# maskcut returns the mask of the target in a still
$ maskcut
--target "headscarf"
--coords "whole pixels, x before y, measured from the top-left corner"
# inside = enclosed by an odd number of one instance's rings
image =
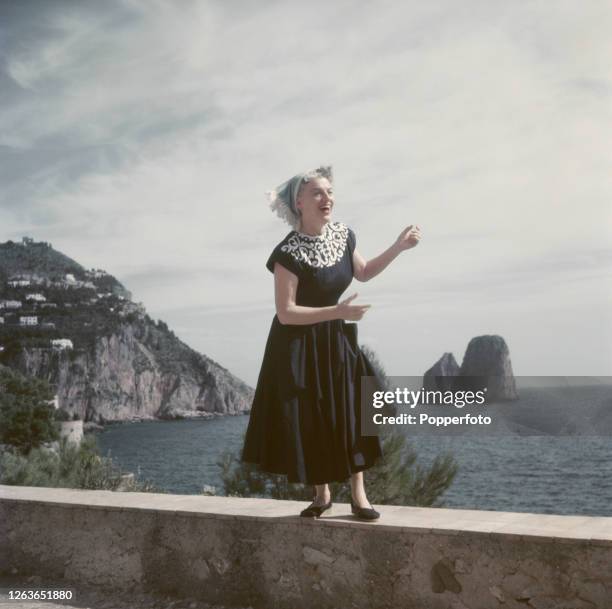
[[[270,208],[280,217],[294,228],[298,228],[300,217],[296,204],[297,196],[301,185],[316,177],[324,177],[333,183],[333,174],[331,165],[327,165],[302,173],[297,174],[274,189],[265,193],[268,197],[270,202]]]

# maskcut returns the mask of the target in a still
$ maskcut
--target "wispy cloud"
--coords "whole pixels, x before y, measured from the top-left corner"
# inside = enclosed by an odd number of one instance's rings
[[[388,246],[402,227],[413,222],[423,227],[424,241],[371,284],[354,287],[386,306],[410,300],[414,284],[432,316],[426,345],[445,344],[449,327],[433,323],[436,311],[472,332],[463,308],[450,313],[439,292],[459,302],[509,297],[504,285],[529,293],[534,317],[497,315],[499,331],[516,337],[515,350],[525,367],[538,364],[552,346],[541,341],[547,306],[579,281],[585,304],[602,298],[602,277],[609,268],[612,116],[610,75],[612,8],[604,1],[550,4],[541,0],[519,3],[463,2],[348,2],[303,6],[273,1],[252,4],[118,0],[104,3],[40,2],[4,3],[0,9],[0,225],[3,240],[27,234],[46,241],[88,266],[102,267],[119,276],[152,313],[186,308],[256,310],[267,299],[273,305],[271,276],[263,266],[272,248],[289,230],[268,212],[263,192],[303,169],[330,161],[336,170],[337,217],[355,227],[360,251],[368,258]],[[418,323],[377,317],[368,327],[372,336],[386,336],[391,323]],[[236,324],[237,314],[225,318],[225,339],[231,342],[250,330]],[[201,329],[192,321],[195,347],[215,350],[220,337],[198,344]],[[558,318],[560,326],[574,324],[577,316],[591,324],[586,310]],[[600,373],[609,373],[612,352],[599,350]],[[409,359],[421,370],[430,353],[410,351]],[[573,354],[575,363],[594,348],[591,338]],[[399,366],[400,356],[390,348],[386,356]],[[254,383],[255,366],[246,375]]]

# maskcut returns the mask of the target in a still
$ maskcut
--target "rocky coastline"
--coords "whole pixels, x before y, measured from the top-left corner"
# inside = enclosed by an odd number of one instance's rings
[[[142,303],[131,302],[131,293],[114,277],[102,269],[88,270],[47,243],[24,237],[21,243],[10,242],[0,243],[0,363],[29,377],[46,380],[56,393],[55,404],[72,419],[79,419],[90,426],[122,421],[197,419],[250,412],[254,390],[221,365],[183,342],[162,320],[152,320]]]

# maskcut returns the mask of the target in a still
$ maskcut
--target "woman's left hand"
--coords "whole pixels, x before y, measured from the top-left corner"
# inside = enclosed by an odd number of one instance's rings
[[[400,250],[406,250],[414,247],[420,242],[421,236],[420,229],[418,225],[410,225],[403,230],[397,238],[396,243]]]

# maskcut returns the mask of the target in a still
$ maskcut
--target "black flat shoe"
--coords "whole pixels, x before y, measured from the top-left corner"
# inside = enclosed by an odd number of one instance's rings
[[[365,508],[359,507],[355,505],[351,498],[351,509],[353,514],[357,516],[357,518],[364,520],[377,520],[380,516],[379,512],[372,508]]]
[[[316,505],[314,502],[309,506],[303,510],[299,515],[303,517],[316,518],[320,517],[322,513],[332,507],[332,503],[331,501],[323,505]]]

